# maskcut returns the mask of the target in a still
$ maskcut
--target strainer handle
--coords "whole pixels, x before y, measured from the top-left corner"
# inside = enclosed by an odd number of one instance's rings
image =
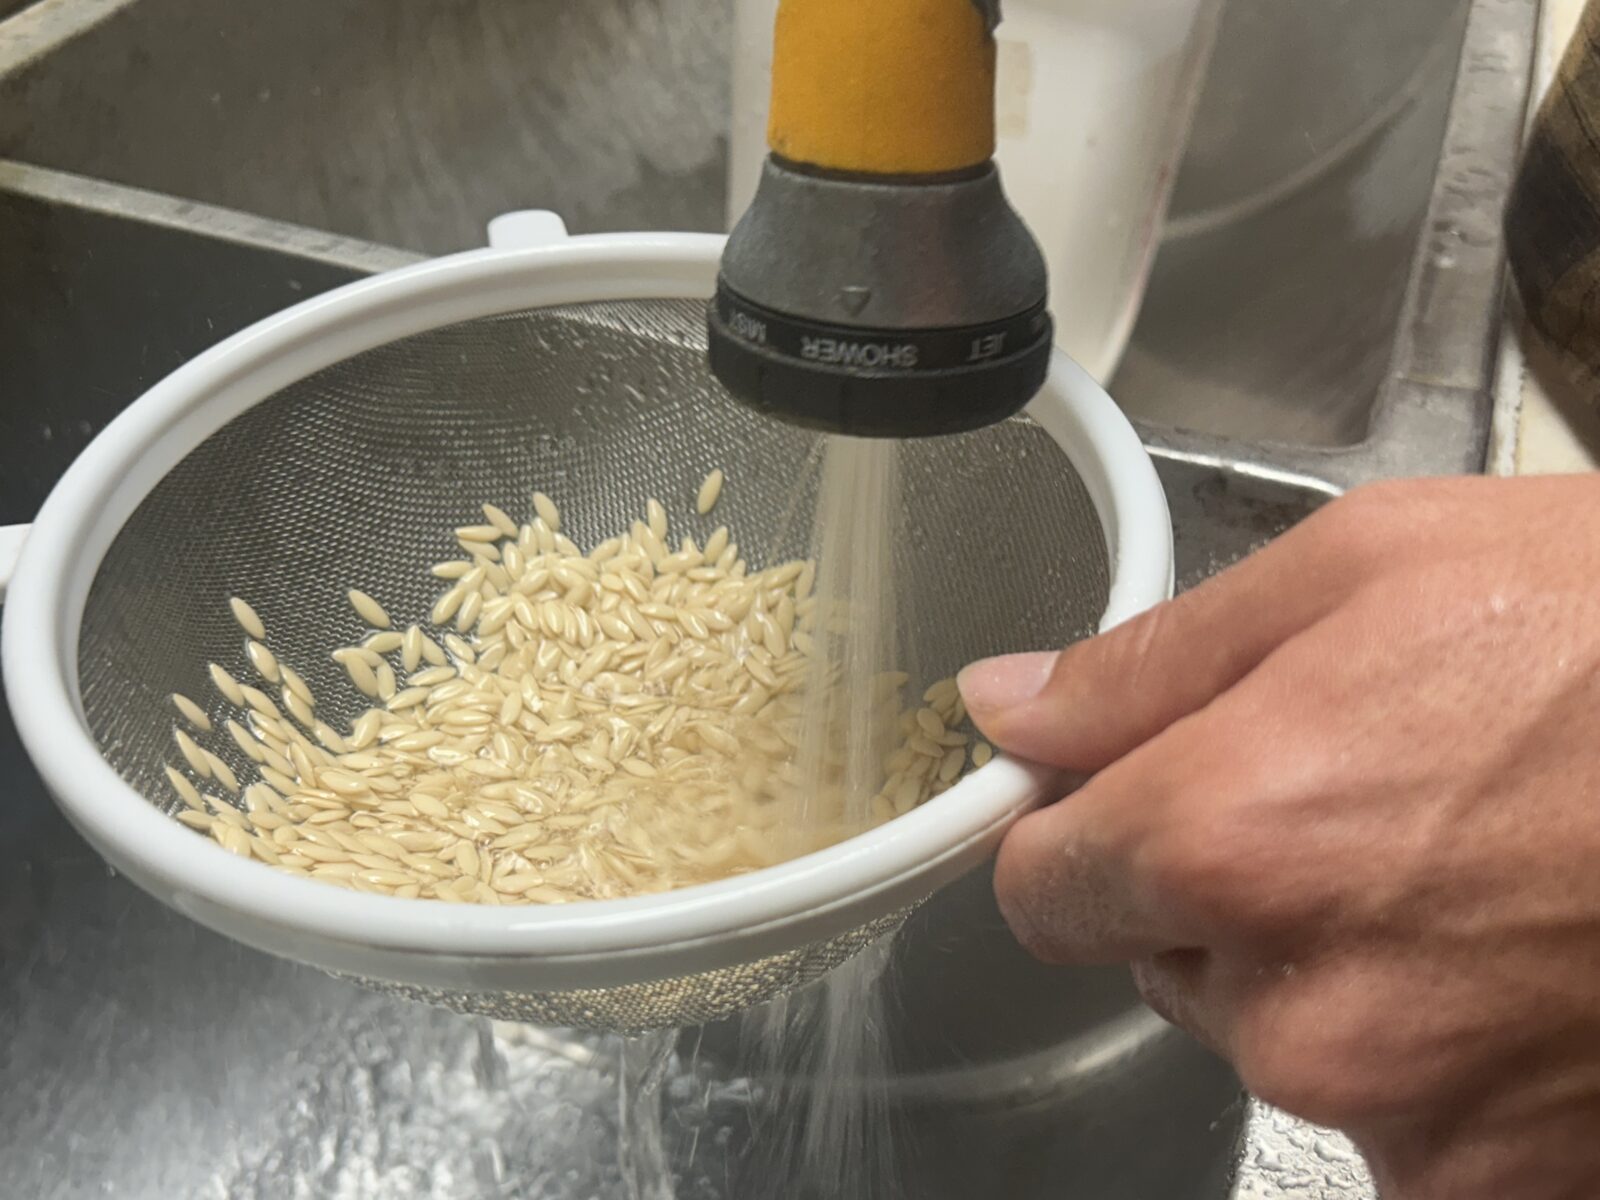
[[[8,584],[21,553],[22,547],[30,528],[26,525],[14,525],[12,526],[0,526],[0,601],[4,600]]]
[[[490,220],[487,226],[488,243],[492,250],[519,250],[564,242],[569,236],[564,221],[557,213],[546,210],[522,210],[502,214]]]

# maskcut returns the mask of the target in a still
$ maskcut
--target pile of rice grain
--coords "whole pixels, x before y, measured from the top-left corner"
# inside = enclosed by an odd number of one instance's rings
[[[353,589],[348,599],[373,634],[331,655],[372,704],[341,732],[317,718],[317,700],[303,678],[269,649],[266,624],[246,601],[231,600],[257,682],[246,684],[212,664],[211,680],[236,712],[217,730],[199,704],[177,695],[175,741],[187,770],[167,768],[183,821],[241,856],[362,891],[456,902],[553,903],[660,891],[765,867],[799,850],[825,846],[908,810],[956,781],[969,763],[963,711],[952,679],[932,685],[917,708],[901,712],[902,674],[876,681],[901,737],[867,810],[839,794],[817,803],[818,780],[800,781],[794,763],[808,691],[838,685],[837,669],[816,659],[815,563],[795,560],[752,573],[724,527],[699,544],[687,536],[670,548],[666,510],[651,499],[645,520],[585,553],[562,533],[557,505],[536,492],[531,521],[519,524],[492,503],[483,505],[484,521],[454,531],[465,556],[431,568],[446,583],[427,624],[397,629],[378,599]],[[254,778],[244,782],[204,741],[225,732],[251,764]],[[707,478],[695,500],[702,515],[716,504],[724,481],[719,470]],[[809,818],[798,848],[792,822],[803,788]],[[979,744],[970,760],[980,766],[990,752]]]

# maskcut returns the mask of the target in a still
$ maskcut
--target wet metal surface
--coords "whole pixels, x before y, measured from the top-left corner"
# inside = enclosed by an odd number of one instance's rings
[[[537,0],[411,5],[379,0],[233,0],[226,21],[196,0],[46,0],[0,25],[0,155],[425,253],[476,246],[485,220],[510,208],[557,209],[574,231],[722,228],[732,0]],[[1521,121],[1457,104],[1468,120],[1448,120],[1459,72],[1474,97],[1521,103],[1536,0],[1327,0],[1302,13],[1278,0],[1226,0],[1220,39],[1176,192],[1172,236],[1158,259],[1125,366],[1112,389],[1132,414],[1162,428],[1325,449],[1358,446],[1388,399],[1419,242],[1451,250],[1463,227],[1433,211],[1440,190],[1465,195],[1473,212],[1495,212]],[[1482,331],[1470,319],[1447,341],[1453,354]],[[1461,260],[1451,272],[1481,285],[1486,267]],[[1471,161],[1445,156],[1452,177],[1435,179],[1446,139]],[[1480,28],[1463,60],[1460,50],[1469,12]],[[1459,458],[1483,452],[1475,428]]]

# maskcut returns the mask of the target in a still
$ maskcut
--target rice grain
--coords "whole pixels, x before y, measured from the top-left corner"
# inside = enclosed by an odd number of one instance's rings
[[[384,609],[373,597],[357,589],[350,589],[347,593],[348,600],[357,615],[370,626],[380,629],[388,629],[391,624],[390,617]]]
[[[537,517],[551,533],[558,532],[561,526],[561,516],[558,508],[548,495],[542,492],[536,491],[532,497],[533,506]]]
[[[209,759],[205,751],[195,743],[189,735],[180,729],[174,729],[174,740],[181,754],[192,770],[203,779],[211,779],[212,771]]]
[[[380,707],[361,707],[347,728],[316,719],[309,685],[276,657],[236,608],[252,666],[266,680],[276,674],[292,725],[269,696],[212,666],[212,681],[232,706],[250,709],[249,727],[229,719],[228,734],[257,776],[243,788],[243,811],[205,798],[181,772],[167,772],[192,826],[281,869],[366,891],[462,903],[566,903],[697,883],[778,862],[801,781],[792,765],[810,676],[837,678],[832,639],[819,637],[814,564],[796,561],[752,571],[725,527],[669,548],[667,510],[650,499],[644,518],[586,554],[559,530],[562,515],[547,495],[535,494],[533,521],[521,527],[492,503],[481,506],[485,523],[455,530],[466,557],[429,568],[445,585],[431,609],[439,640],[417,623],[396,631],[387,612],[365,592],[349,590],[350,606],[376,632],[333,653],[356,691]],[[953,784],[967,761],[958,695],[951,680],[927,688],[921,707],[897,708],[904,675],[888,674],[874,694],[901,730],[882,788],[867,806],[874,821],[886,820]],[[179,749],[197,777],[240,791],[233,768],[176,728]],[[838,785],[824,782],[815,804],[829,815],[810,837],[820,847],[851,833]],[[695,502],[702,516],[717,505],[725,479],[719,469],[702,480]]]
[[[248,637],[259,641],[267,638],[264,624],[254,608],[241,598],[236,596],[229,599],[230,609],[235,620]]]
[[[697,513],[702,516],[710,513],[720,497],[724,481],[724,472],[719,468],[713,470],[706,476],[697,493],[696,502]]]
[[[237,682],[230,674],[219,665],[213,663],[208,665],[208,671],[213,684],[228,702],[239,707],[245,703],[243,695]]]
[[[255,640],[249,640],[246,647],[248,657],[257,674],[268,683],[277,683],[280,678],[280,671],[275,657],[265,645]]]
[[[208,716],[196,703],[180,693],[172,693],[171,698],[172,702],[180,714],[196,728],[204,732],[209,732],[212,728],[212,724]]]

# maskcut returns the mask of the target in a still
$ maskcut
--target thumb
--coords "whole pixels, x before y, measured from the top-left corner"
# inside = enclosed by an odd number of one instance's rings
[[[1179,598],[1160,605],[1106,633],[1057,652],[1015,654],[976,662],[959,674],[959,687],[974,722],[999,748],[1023,758],[1086,773],[1099,771],[1230,689],[1284,641],[1319,621],[1359,585],[1361,572],[1349,560],[1312,537],[1296,537],[1294,533]]]

